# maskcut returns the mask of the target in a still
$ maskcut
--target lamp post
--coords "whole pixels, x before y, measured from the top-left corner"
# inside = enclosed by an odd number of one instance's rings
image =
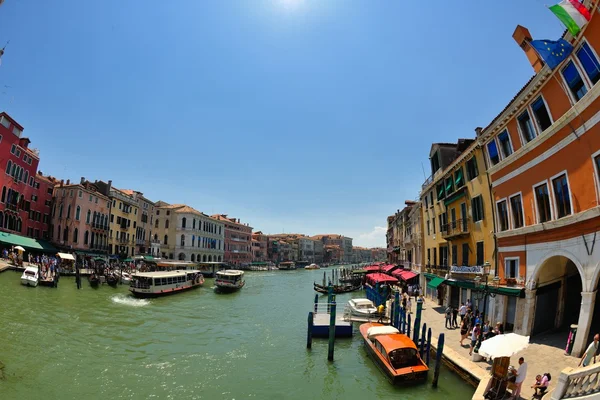
[[[487,302],[488,296],[494,298],[497,293],[492,289],[497,289],[500,280],[498,276],[495,276],[492,280],[490,287],[488,280],[489,274],[490,263],[486,261],[483,266],[483,272],[485,279],[482,283],[482,278],[479,276],[474,279],[476,292],[474,298],[478,301],[483,299],[484,301],[483,311],[481,320],[484,324],[485,322],[484,318],[487,316]]]

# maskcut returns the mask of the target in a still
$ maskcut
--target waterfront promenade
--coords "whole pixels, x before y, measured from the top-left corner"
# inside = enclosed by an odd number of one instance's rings
[[[523,356],[528,364],[527,378],[522,387],[521,398],[530,399],[534,390],[530,388],[537,374],[548,372],[552,374],[551,390],[555,389],[561,371],[567,367],[576,367],[579,362],[579,358],[564,355],[564,335],[539,335],[534,338],[526,350],[511,358],[511,365],[517,365],[519,356]],[[440,306],[426,298],[422,315],[423,320],[432,330],[432,337],[436,339],[440,333],[445,333],[444,355],[449,358],[463,369],[475,377],[479,376],[483,377],[488,375],[492,364],[484,361],[473,362],[469,355],[468,340],[464,341],[465,346],[461,347],[459,343],[460,339],[459,329],[445,329],[444,307]],[[413,316],[417,307],[413,306]],[[432,339],[433,345],[438,345]]]

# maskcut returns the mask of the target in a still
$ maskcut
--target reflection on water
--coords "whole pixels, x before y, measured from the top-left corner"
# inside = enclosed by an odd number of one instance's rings
[[[305,350],[307,317],[313,299],[312,282],[319,279],[320,271],[250,272],[246,274],[246,285],[239,293],[216,295],[209,279],[203,288],[163,298],[148,300],[135,299],[129,295],[126,286],[90,288],[85,281],[82,289],[77,291],[73,278],[63,278],[58,289],[41,287],[33,289],[19,285],[19,275],[11,272],[0,273],[0,335],[3,339],[0,361],[4,362],[6,379],[0,381],[1,399],[192,399],[350,399],[391,398],[435,400],[470,399],[474,390],[448,371],[443,369],[437,391],[426,385],[409,388],[392,387],[366,354],[356,326],[354,338],[336,341],[334,363],[327,362],[327,340],[314,339],[312,351]],[[344,303],[350,295],[339,295],[337,303]]]

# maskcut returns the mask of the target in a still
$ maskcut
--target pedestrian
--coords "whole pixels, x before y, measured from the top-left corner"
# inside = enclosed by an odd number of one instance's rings
[[[535,391],[534,397],[543,396],[546,392],[547,388],[548,388],[550,383],[551,377],[550,373],[546,373],[542,375],[538,375],[537,374],[535,383],[531,386]]]
[[[458,327],[457,318],[458,312],[458,308],[454,307],[453,306],[452,315],[452,324],[451,324],[454,328]]]
[[[462,324],[463,319],[464,319],[467,312],[467,308],[464,302],[462,304],[461,302],[461,306],[459,309],[459,313],[461,322]]]
[[[467,309],[471,309],[472,307],[471,300],[469,299],[467,299],[466,304]]]
[[[468,332],[468,325],[466,320],[463,320],[461,323],[460,336],[461,334],[460,344],[462,348],[463,345],[463,341],[467,338]]]
[[[582,357],[580,361],[578,366],[581,366],[582,362],[584,367],[588,366],[593,357],[593,363],[596,363],[596,355],[598,351],[598,345],[600,338],[600,334],[595,334],[595,335],[592,342],[588,347]]]
[[[445,328],[449,328],[450,327],[448,326],[449,324],[451,329],[452,308],[450,305],[448,305],[445,311]]]
[[[385,306],[382,304],[380,304],[377,308],[377,309],[379,316],[378,323],[383,323],[383,321]]]
[[[471,341],[469,353],[469,356],[471,356],[474,349],[476,345],[480,331],[480,324],[476,324],[472,331],[471,337]]]
[[[519,399],[520,397],[521,388],[523,383],[526,378],[527,372],[527,363],[525,363],[524,358],[520,356],[519,361],[519,366],[518,370],[512,369],[513,374],[516,376],[515,384],[515,388],[513,391],[513,399]]]

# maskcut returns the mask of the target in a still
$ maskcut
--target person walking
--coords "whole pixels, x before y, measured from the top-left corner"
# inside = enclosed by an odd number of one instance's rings
[[[445,311],[445,328],[451,328],[452,309],[453,308],[449,305],[448,305]],[[450,327],[448,326],[449,324],[450,326]]]
[[[464,302],[462,304],[461,302],[461,307],[459,308],[459,312],[461,323],[463,322],[463,318],[464,319],[467,312],[467,308]]]
[[[461,348],[463,345],[463,341],[467,338],[468,332],[468,325],[466,320],[463,320],[461,323],[460,333],[461,337],[460,342]]]
[[[513,375],[514,373],[516,377],[515,384],[515,388],[513,391],[513,399],[519,399],[520,397],[521,388],[523,383],[526,378],[527,372],[527,363],[525,363],[524,358],[520,356],[519,361],[519,366],[518,370],[512,369]]]
[[[593,362],[595,365],[596,361],[596,353],[597,355],[599,345],[598,345],[600,338],[600,334],[596,334],[593,339],[592,343],[590,343],[590,344],[583,355],[580,361],[578,366],[582,366],[582,362],[584,367],[588,366],[593,357]]]
[[[454,307],[453,306],[452,315],[452,327],[456,328],[458,327],[457,318],[458,312],[458,308]]]
[[[472,331],[471,337],[471,341],[469,353],[469,356],[471,356],[473,351],[475,347],[479,336],[480,330],[480,324],[476,324]]]
[[[380,304],[377,308],[377,309],[379,316],[378,323],[383,323],[383,319],[384,315],[385,307],[383,304]]]

